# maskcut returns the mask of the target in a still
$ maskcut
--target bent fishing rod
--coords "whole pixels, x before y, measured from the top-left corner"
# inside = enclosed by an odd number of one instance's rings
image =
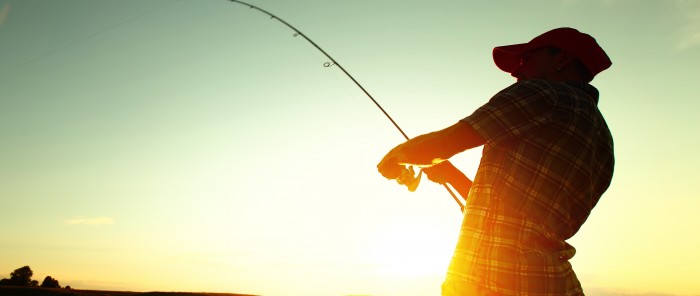
[[[324,63],[324,67],[336,66],[361,89],[364,94],[373,102],[390,121],[402,135],[407,140],[411,139],[407,135],[378,102],[351,74],[323,49],[307,36],[299,30],[284,20],[269,12],[261,8],[245,2],[236,0],[227,0],[233,3],[237,3],[259,11],[278,21],[294,31],[293,36],[301,36],[329,59],[331,61]],[[414,179],[412,166],[408,174],[403,174],[398,180],[400,184],[407,186],[410,191],[414,191],[418,185],[422,171],[420,171],[418,177]],[[464,206],[447,184],[442,184],[459,206],[461,211],[463,212]]]

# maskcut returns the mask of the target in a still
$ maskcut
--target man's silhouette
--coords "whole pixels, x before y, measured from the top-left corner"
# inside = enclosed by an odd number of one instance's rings
[[[526,43],[493,48],[493,59],[499,68],[517,78],[517,82],[502,90],[470,115],[450,127],[414,138],[392,149],[377,166],[381,174],[390,179],[396,179],[407,169],[405,165],[421,166],[431,180],[452,185],[467,200],[459,239],[442,290],[443,295],[584,295],[581,286],[569,262],[576,250],[565,241],[578,231],[610,184],[614,168],[613,138],[597,106],[599,96],[597,89],[589,84],[596,75],[611,65],[609,58],[593,37],[571,28],[559,28],[547,32]],[[482,159],[473,183],[447,160],[455,154],[484,144]]]

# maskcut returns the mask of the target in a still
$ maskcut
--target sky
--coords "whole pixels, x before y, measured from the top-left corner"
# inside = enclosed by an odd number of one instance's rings
[[[327,58],[287,27],[257,11],[223,0],[10,0],[0,2],[0,277],[8,277],[13,270],[29,264],[40,282],[47,274],[74,288],[143,291],[187,291],[290,295],[438,295],[461,223],[459,208],[443,187],[425,180],[414,193],[380,176],[375,166],[387,151],[405,140],[374,104],[336,66],[324,67]],[[700,60],[700,0],[419,1],[248,0],[287,21],[316,42],[363,85],[410,137],[440,129],[466,116],[515,80],[495,67],[490,56],[494,46],[525,42],[555,27],[574,27],[595,37],[614,62],[592,82],[601,92],[599,105],[614,135],[617,161],[613,183],[580,231],[569,242],[578,250],[571,262],[588,296],[700,295],[699,190],[698,186],[700,106],[697,97]],[[453,157],[452,162],[473,178],[482,152],[477,148]]]

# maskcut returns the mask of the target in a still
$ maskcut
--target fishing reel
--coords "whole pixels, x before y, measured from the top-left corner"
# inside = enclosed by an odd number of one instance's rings
[[[396,180],[398,184],[407,186],[409,191],[414,192],[417,188],[420,182],[422,175],[422,170],[419,170],[418,176],[417,174],[416,176],[413,166],[410,166],[402,168],[400,176]]]

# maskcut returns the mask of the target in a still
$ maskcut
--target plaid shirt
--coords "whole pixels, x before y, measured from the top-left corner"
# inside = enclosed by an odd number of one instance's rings
[[[474,283],[504,295],[583,295],[582,288],[568,260],[575,254],[575,249],[565,241],[576,233],[587,218],[603,193],[610,185],[614,168],[613,139],[605,121],[597,107],[598,92],[593,86],[583,83],[557,83],[540,80],[531,80],[516,83],[498,93],[487,103],[463,120],[475,129],[486,141],[481,162],[468,197],[459,239],[448,273],[447,281]]]

